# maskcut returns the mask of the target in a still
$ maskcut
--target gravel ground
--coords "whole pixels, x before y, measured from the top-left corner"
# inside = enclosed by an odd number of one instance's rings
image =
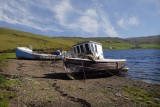
[[[57,61],[55,64],[51,63],[51,61],[44,61],[24,60],[20,60],[12,59],[5,65],[7,66],[2,67],[1,70],[4,74],[8,75],[9,78],[18,80],[19,82],[16,87],[16,91],[17,97],[13,98],[9,105],[11,107],[69,107],[124,107],[131,107],[144,106],[140,104],[138,104],[129,97],[124,93],[124,87],[137,87],[145,90],[154,92],[155,88],[156,90],[160,90],[160,85],[155,84],[151,84],[136,80],[129,79],[124,77],[117,76],[105,77],[92,77],[88,79],[78,80],[71,80],[67,77],[63,67],[63,65],[61,61]],[[160,103],[158,100],[157,105]],[[150,103],[149,100],[148,103]]]

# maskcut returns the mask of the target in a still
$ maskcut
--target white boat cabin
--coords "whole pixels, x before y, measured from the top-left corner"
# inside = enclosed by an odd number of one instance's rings
[[[85,42],[79,43],[73,46],[73,48],[74,54],[79,55],[87,55],[91,54],[97,58],[98,59],[104,59],[103,55],[102,44],[97,42],[91,41],[87,41]]]

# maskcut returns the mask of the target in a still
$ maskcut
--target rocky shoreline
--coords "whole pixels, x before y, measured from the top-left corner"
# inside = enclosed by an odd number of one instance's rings
[[[1,72],[9,78],[7,79],[13,79],[19,81],[14,88],[17,96],[12,99],[9,105],[11,107],[57,107],[61,106],[77,107],[116,107],[114,106],[121,107],[154,106],[160,106],[160,85],[156,84],[152,84],[141,81],[118,76],[104,77],[96,77],[80,80],[71,80],[67,77],[61,61],[57,61],[56,63],[51,63],[51,61],[43,61],[25,60],[21,60],[11,59],[1,68]]]

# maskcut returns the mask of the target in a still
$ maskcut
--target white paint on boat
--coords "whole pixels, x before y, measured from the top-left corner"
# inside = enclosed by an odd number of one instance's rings
[[[34,60],[39,59],[56,59],[54,58],[58,59],[62,59],[62,55],[58,55],[48,54],[43,54],[42,52],[42,54],[34,52],[32,52],[34,51],[26,47],[17,47],[16,50],[16,57],[19,59],[36,59]]]

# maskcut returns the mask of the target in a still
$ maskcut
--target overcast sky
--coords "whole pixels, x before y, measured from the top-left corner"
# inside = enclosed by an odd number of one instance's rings
[[[160,0],[0,0],[0,27],[7,27],[20,30],[34,33],[39,34],[51,36],[69,36],[90,37],[114,37],[127,38],[141,36],[145,36],[156,35],[160,34]]]

